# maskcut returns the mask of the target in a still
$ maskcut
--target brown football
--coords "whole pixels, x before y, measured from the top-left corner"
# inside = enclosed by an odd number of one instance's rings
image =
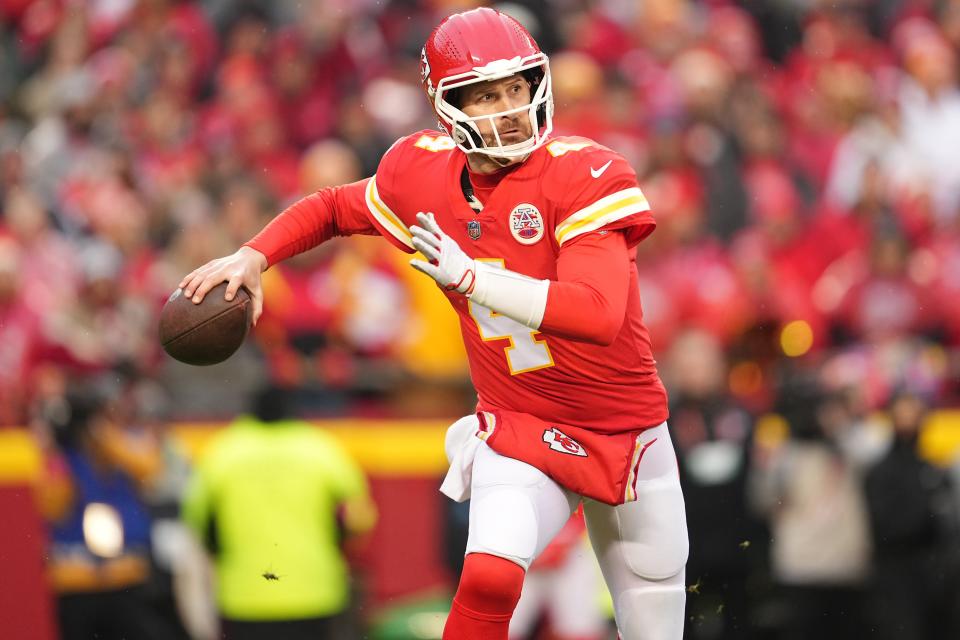
[[[226,301],[223,296],[228,283],[224,282],[210,290],[199,305],[184,296],[182,290],[178,288],[169,298],[161,311],[159,322],[159,337],[164,350],[172,357],[182,362],[193,365],[210,365],[219,363],[230,357],[242,344],[248,333],[252,318],[252,304],[248,292],[241,287],[232,301]]]

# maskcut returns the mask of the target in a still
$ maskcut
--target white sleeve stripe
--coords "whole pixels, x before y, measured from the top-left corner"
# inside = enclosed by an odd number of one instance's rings
[[[566,218],[559,228],[562,228],[570,224],[574,224],[583,219],[590,217],[598,211],[605,208],[614,203],[627,198],[638,196],[642,199],[645,199],[639,187],[631,187],[607,195],[595,201],[589,205],[575,212]]]
[[[589,227],[593,229],[598,228],[592,225],[597,219],[605,219],[604,225],[608,222],[630,214],[649,210],[649,205],[645,197],[638,187],[632,187],[606,196],[572,214],[561,223],[555,230],[555,236],[561,245],[567,238],[582,234],[581,228]]]
[[[389,208],[380,198],[376,186],[376,175],[369,182],[365,194],[365,198],[368,209],[378,223],[394,237],[408,247],[414,249],[411,239],[412,237],[406,226]]]
[[[605,216],[596,219],[578,228],[569,231],[559,242],[560,245],[578,236],[595,231],[610,223],[637,213],[639,213],[649,210],[649,205],[642,205],[636,204],[632,206],[621,208]]]
[[[615,221],[637,213],[641,213],[648,210],[649,207],[636,205],[636,206],[622,208],[606,216],[597,219],[576,229],[570,231],[557,243],[561,246],[566,242],[581,235],[595,231]]]

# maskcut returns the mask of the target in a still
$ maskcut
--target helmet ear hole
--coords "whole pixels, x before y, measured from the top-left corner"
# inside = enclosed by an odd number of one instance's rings
[[[443,99],[450,104],[459,110],[461,107],[460,98],[461,100],[461,92],[459,88],[453,88],[455,89],[450,89],[445,92]]]

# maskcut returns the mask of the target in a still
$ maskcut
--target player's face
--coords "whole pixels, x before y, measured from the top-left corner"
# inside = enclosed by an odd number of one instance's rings
[[[531,103],[531,85],[520,73],[503,79],[479,83],[465,87],[461,99],[461,110],[471,117],[489,115],[523,107]],[[533,134],[531,123],[526,110],[495,118],[494,122],[502,145],[510,145],[528,140]],[[477,123],[485,144],[492,147],[497,146],[490,119],[480,119]]]

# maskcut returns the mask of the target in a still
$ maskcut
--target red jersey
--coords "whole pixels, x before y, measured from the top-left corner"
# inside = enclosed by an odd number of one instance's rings
[[[556,137],[504,175],[478,214],[466,201],[460,184],[466,158],[449,137],[435,131],[423,131],[397,141],[381,160],[376,175],[366,184],[365,199],[370,218],[381,234],[404,251],[413,252],[409,227],[416,223],[417,212],[433,212],[440,227],[474,259],[497,262],[507,269],[538,279],[557,280],[557,260],[564,246],[589,233],[621,230],[631,248],[653,231],[655,224],[631,166],[618,154],[586,138]],[[554,421],[609,434],[659,425],[667,419],[666,392],[658,376],[647,330],[643,324],[636,266],[631,257],[626,312],[613,344],[602,346],[541,333],[479,305],[454,291],[445,293],[459,316],[473,382],[479,397],[478,410],[506,410],[529,413],[545,421]]]

